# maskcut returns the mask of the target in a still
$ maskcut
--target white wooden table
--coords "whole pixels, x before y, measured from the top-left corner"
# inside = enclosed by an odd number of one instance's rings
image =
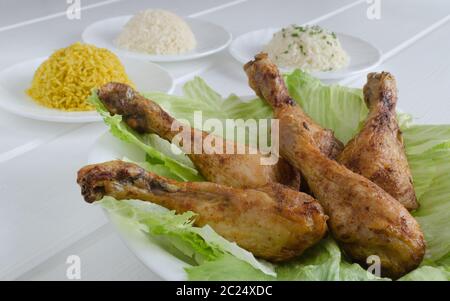
[[[377,0],[328,0],[324,1],[288,0],[147,0],[82,0],[81,20],[69,20],[65,15],[67,0],[0,0],[0,69],[24,60],[47,55],[56,49],[80,40],[83,29],[92,22],[114,16],[130,14],[146,8],[166,8],[182,16],[191,16],[215,22],[227,28],[235,36],[255,29],[298,23],[317,23],[332,30],[358,36],[375,44],[383,51],[383,63],[377,70],[388,70],[398,78],[400,94],[400,108],[418,118],[417,123],[450,123],[450,0],[381,0],[380,20],[369,18],[367,12]],[[0,279],[45,280],[66,280],[67,256],[74,254],[81,258],[81,275],[83,280],[161,280],[149,270],[127,249],[98,208],[86,205],[81,199],[79,189],[75,182],[76,171],[86,163],[88,153],[93,143],[107,129],[102,123],[80,124],[62,124],[42,122],[22,118],[0,110]],[[183,83],[198,74],[221,93],[250,94],[241,66],[225,51],[207,58],[186,63],[162,64],[176,79],[178,94]],[[365,82],[365,75],[344,79],[340,82],[359,87]]]

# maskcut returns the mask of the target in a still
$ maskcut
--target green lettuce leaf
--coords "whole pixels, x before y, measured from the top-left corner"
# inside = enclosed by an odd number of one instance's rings
[[[185,269],[189,280],[200,281],[210,280],[217,281],[244,281],[248,280],[259,281],[265,281],[276,280],[277,278],[268,274],[266,274],[255,268],[247,262],[239,260],[235,257],[229,254],[225,254],[215,260],[206,262],[200,265],[189,267]]]
[[[450,220],[450,141],[435,145],[422,153],[412,154],[408,152],[409,147],[407,143],[408,160],[413,174],[413,179],[417,195],[421,207],[413,214],[421,226],[424,233],[427,244],[427,249],[425,258],[425,262],[436,262],[442,258],[450,254]],[[427,145],[432,145],[431,139],[422,143]],[[409,133],[405,130],[405,137],[411,138]],[[417,144],[413,147],[420,147]],[[426,149],[423,145],[421,148]]]
[[[186,83],[183,88],[184,96],[174,96],[156,92],[154,93],[144,93],[144,95],[157,103],[165,110],[177,119],[186,121],[193,127],[211,132],[212,131],[202,126],[205,124],[198,124],[194,119],[194,111],[201,111],[202,119],[204,121],[208,119],[216,119],[220,121],[222,125],[222,129],[214,133],[225,138],[226,133],[234,134],[231,140],[256,146],[260,143],[257,139],[259,135],[249,135],[248,129],[243,123],[231,124],[227,124],[226,120],[262,120],[266,121],[257,129],[261,131],[268,131],[270,124],[267,120],[272,116],[272,109],[264,102],[256,97],[249,99],[243,99],[233,94],[225,98],[220,95],[209,87],[202,78],[196,77],[193,80]]]
[[[367,272],[357,264],[352,264],[345,258],[334,240],[329,237],[307,251],[300,258],[274,266],[277,278],[270,272],[273,267],[255,259],[237,246],[227,242],[210,228],[197,228],[192,226],[193,213],[184,213],[178,222],[183,226],[172,226],[176,223],[163,224],[164,219],[140,222],[139,230],[144,224],[147,233],[158,236],[169,249],[174,249],[183,254],[192,265],[185,270],[190,280],[379,280],[379,278]],[[450,266],[450,226],[450,131],[450,125],[415,125],[410,115],[399,113],[398,118],[403,134],[406,152],[413,176],[414,184],[421,207],[413,214],[420,223],[427,242],[427,252],[424,262],[419,268],[404,276],[401,280],[449,280]],[[307,113],[324,127],[332,128],[339,139],[346,142],[357,133],[366,116],[368,111],[363,99],[361,90],[334,85],[326,85],[304,72],[298,70],[285,76],[290,94]],[[223,97],[213,90],[201,78],[196,78],[183,86],[183,96],[176,96],[159,93],[144,93],[177,118],[186,120],[199,129],[204,125],[194,125],[193,111],[197,110],[202,111],[203,119],[216,118],[222,121],[226,130],[225,119],[263,119],[270,118],[272,114],[270,107],[258,98],[250,99],[241,99],[234,95]],[[122,122],[119,116],[109,116],[94,95],[92,101],[110,127],[113,134],[124,141],[135,144],[147,153],[147,162],[143,166],[151,171],[180,180],[200,180],[201,178],[185,156],[174,157],[167,151],[168,143],[156,137],[148,138],[135,133]],[[141,209],[136,206],[130,218],[135,220]],[[251,144],[258,142],[252,138],[244,141]],[[167,216],[159,212],[153,214],[154,218],[160,214]],[[235,137],[240,142],[241,137]]]
[[[241,265],[247,265],[256,271],[265,275],[276,276],[272,264],[258,260],[249,252],[241,248],[234,243],[228,241],[219,235],[210,226],[197,227],[193,226],[196,214],[189,211],[182,214],[176,214],[176,213],[156,204],[134,200],[128,200],[118,201],[111,197],[107,196],[95,203],[102,206],[110,214],[124,218],[130,223],[134,223],[137,230],[143,231],[153,238],[157,238],[159,242],[170,249],[173,254],[181,254],[188,258],[190,263],[199,265],[225,257],[231,257]]]
[[[95,108],[103,118],[104,122],[108,125],[112,134],[119,139],[127,143],[130,143],[135,145],[144,151],[147,155],[149,160],[154,164],[158,164],[166,166],[174,175],[175,173],[177,179],[187,181],[199,181],[203,179],[186,156],[184,155],[175,156],[169,149],[169,143],[153,134],[143,135],[139,134],[129,127],[126,123],[122,121],[122,116],[118,115],[111,116],[98,97],[96,91],[93,91],[88,100]]]
[[[364,102],[361,89],[356,89],[335,85],[325,85],[319,80],[300,70],[297,70],[286,76],[286,83],[290,94],[311,118],[324,127],[332,129],[338,139],[345,143],[351,139],[357,132],[360,125],[368,113],[368,109]]]
[[[422,266],[399,279],[401,281],[450,281],[450,271],[445,269],[446,268],[438,267],[426,266]]]
[[[308,250],[298,259],[287,263],[281,264],[277,267],[278,280],[310,280],[308,281],[319,280],[335,281],[342,280],[357,280],[361,281],[368,280],[380,280],[382,279],[366,271],[357,264],[351,264],[342,258],[341,252],[335,241],[332,238],[328,237],[312,248]]]

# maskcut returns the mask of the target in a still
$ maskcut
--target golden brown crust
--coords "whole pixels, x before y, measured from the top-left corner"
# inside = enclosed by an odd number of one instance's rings
[[[280,154],[301,171],[316,199],[321,203],[329,217],[328,224],[333,235],[344,250],[352,259],[363,264],[370,255],[376,255],[380,256],[382,267],[381,274],[395,278],[405,274],[418,266],[423,258],[425,250],[425,244],[423,235],[419,225],[416,221],[402,205],[377,185],[323,155],[314,143],[308,131],[299,123],[295,114],[291,114],[290,110],[281,110],[279,114],[280,122]]]
[[[260,53],[251,61],[244,65],[244,69],[248,77],[249,85],[261,99],[265,99],[272,107],[274,111],[274,116],[278,119],[278,111],[282,109],[287,110],[296,115],[298,120],[310,133],[313,138],[314,142],[321,151],[325,155],[332,159],[336,158],[343,148],[343,144],[335,137],[332,130],[323,128],[313,120],[298,106],[294,100],[290,97],[282,76],[275,64],[271,62],[266,53]]]
[[[121,161],[112,161],[104,163],[86,166],[79,171],[77,181],[87,202],[94,202],[106,195],[111,196],[119,200],[128,199],[138,199],[155,203],[180,213],[188,211],[196,212],[198,216],[194,223],[198,226],[210,225],[214,230],[225,238],[252,252],[255,256],[274,261],[284,261],[300,255],[303,251],[318,242],[326,233],[326,217],[320,204],[311,197],[303,193],[289,189],[279,184],[271,184],[255,189],[238,189],[207,182],[178,182],[164,178],[148,172],[134,164]]]
[[[237,150],[238,144],[215,136],[216,141],[222,141],[223,153],[219,154],[211,150],[206,150],[200,141],[199,151],[194,152],[194,145],[198,145],[199,137],[205,138],[211,134],[191,128],[178,122],[153,101],[142,96],[127,85],[119,83],[108,83],[98,90],[99,98],[111,114],[120,114],[128,125],[135,130],[142,133],[154,133],[169,141],[182,131],[182,126],[190,130],[190,135],[186,139],[190,139],[191,151],[188,155],[201,174],[209,181],[234,187],[247,188],[262,186],[272,182],[282,183],[298,190],[300,185],[300,174],[284,160],[280,158],[275,165],[262,165],[260,159],[264,156],[247,145],[245,154],[226,154],[224,150],[229,149]]]
[[[274,108],[275,117],[279,119],[280,147],[280,154],[299,170],[306,181],[313,194],[322,205],[329,216],[328,225],[333,235],[344,250],[354,261],[365,264],[368,257],[372,255],[378,255],[381,261],[381,271],[383,275],[395,278],[405,274],[418,266],[422,260],[425,252],[425,244],[423,234],[417,222],[400,203],[378,186],[364,177],[353,172],[337,162],[330,159],[323,146],[330,145],[330,136],[324,135],[324,130],[316,125],[296,106],[287,101],[288,95],[276,68],[264,55],[258,55],[253,62],[246,64],[245,69],[249,78],[250,86]],[[382,95],[385,103],[390,107],[388,100],[393,98],[393,94],[386,90]],[[380,122],[386,122],[386,117],[379,117]],[[329,142],[321,143],[322,139]]]
[[[337,160],[353,171],[364,176],[385,190],[409,210],[418,209],[418,204],[413,185],[412,177],[405,153],[401,134],[396,117],[397,92],[395,78],[387,72],[371,73],[367,76],[367,82],[364,88],[364,97],[369,109],[369,114],[361,131],[347,144]]]

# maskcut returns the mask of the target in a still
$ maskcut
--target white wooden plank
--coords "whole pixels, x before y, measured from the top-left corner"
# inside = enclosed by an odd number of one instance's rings
[[[121,249],[121,242],[117,240],[112,240],[108,242],[101,242],[103,243],[94,245],[85,246],[83,250],[90,250],[94,249],[99,251],[92,252],[87,251],[86,259],[92,270],[92,279],[110,279],[110,277],[119,277],[123,274],[120,270],[112,274],[108,273],[107,277],[105,276],[104,271],[110,271],[110,263],[99,260],[93,260],[92,257],[96,252],[105,253],[113,253],[109,256],[115,257],[115,260],[119,260],[120,256],[125,256],[129,259],[130,253],[123,252],[127,255],[120,254],[116,254],[110,250]],[[32,274],[27,274],[22,277],[25,279],[52,279],[60,277],[62,272],[64,269],[64,265],[59,260],[59,264],[50,264],[47,262],[37,267]],[[235,68],[241,68],[238,64],[233,65],[234,61],[230,58],[227,52],[222,53],[207,59],[203,60],[203,62],[207,67],[223,61],[231,63],[230,68],[221,69],[226,74],[229,72],[235,72]],[[78,244],[74,244],[74,245],[65,250],[64,249],[65,254],[76,253],[79,247]],[[223,11],[231,11],[231,14],[242,5],[246,5],[248,3],[242,3],[242,4],[224,9]],[[141,275],[142,266],[138,265],[130,269],[139,275]],[[313,14],[308,18],[311,19],[320,16],[320,12],[317,10],[312,10]],[[327,5],[322,5],[322,13],[325,14],[330,11]],[[165,64],[165,65],[169,69],[171,64]],[[222,11],[218,11],[212,14],[218,14]],[[79,212],[74,212],[74,215],[79,215]],[[62,139],[57,139],[54,143],[59,143],[57,142]],[[209,15],[203,15],[202,18],[205,18]],[[338,7],[333,5],[333,10]],[[304,12],[304,16],[308,16],[308,14]],[[230,90],[234,91],[231,86],[230,85]],[[193,75],[187,72],[188,76]],[[78,196],[78,201],[81,202],[81,200]],[[149,279],[142,276],[142,279]],[[190,69],[188,65],[186,69]]]
[[[450,21],[443,26],[408,48],[389,59],[376,69],[379,71],[384,70],[393,73],[397,80],[399,92],[399,101],[398,105],[403,111],[412,115],[417,123],[434,124],[450,124],[450,87],[448,83],[450,82],[450,61],[448,55],[450,52]],[[351,86],[362,87],[366,81],[365,76],[362,76],[351,83]]]
[[[113,228],[111,224],[108,223],[79,241],[75,245],[63,250],[43,264],[30,271],[18,278],[18,280],[34,280],[45,281],[68,280],[66,275],[68,266],[66,262],[67,258],[72,255],[78,256],[80,260],[81,281],[88,281],[102,280],[113,281],[121,280],[128,281],[138,281],[161,280],[161,278],[150,271],[147,267],[143,265],[135,255],[129,251]]]
[[[169,9],[181,15],[200,14],[206,13],[213,8],[224,7],[229,4],[240,3],[240,1],[206,0],[183,1],[177,0],[168,2],[161,0],[146,1],[128,0],[115,3],[81,12],[81,20],[69,20],[64,17],[60,17],[10,30],[0,33],[0,43],[2,47],[2,54],[0,58],[0,68],[4,67],[23,60],[51,54],[55,49],[66,46],[80,39],[82,30],[91,23],[101,19],[119,15],[134,13],[139,10],[151,7],[155,7]],[[42,122],[20,117],[0,109],[0,136],[2,140],[0,147],[0,162],[20,154],[24,151],[36,147],[55,138],[65,132],[77,129],[79,125]],[[208,63],[204,63],[205,67],[197,62],[202,60],[192,63],[183,63],[178,66],[168,66],[171,72],[176,76],[198,73],[206,67]],[[27,10],[42,12],[61,9],[60,4],[53,7],[48,0],[43,2],[32,1],[28,2]],[[17,4],[7,4],[13,8],[13,12],[17,10]],[[41,10],[37,7],[41,4],[50,8]],[[95,3],[86,2],[86,5]]]
[[[414,0],[406,2],[401,0],[392,0],[390,1],[382,1],[381,20],[368,20],[366,12],[369,5],[364,1],[327,19],[316,17],[309,18],[301,17],[297,23],[305,22],[309,23],[312,19],[322,19],[318,24],[331,30],[354,35],[369,41],[386,53],[393,49],[400,51],[397,47],[420,33],[441,20],[446,18],[450,11],[450,1],[431,0],[426,3],[419,0]],[[232,92],[243,95],[254,94],[247,84],[247,80],[240,64],[234,61],[230,55],[224,54],[224,59],[220,59],[213,67],[200,75],[222,94],[226,95]],[[251,30],[273,26],[267,20],[267,13],[252,6],[247,1],[246,6],[237,8],[232,12],[233,16],[242,16],[246,15],[251,16]],[[209,18],[221,21],[223,26],[229,27],[240,33],[250,31],[247,27],[239,27],[235,21],[236,17],[231,19],[223,16],[210,15],[206,18]],[[293,23],[288,16],[293,16],[291,12],[300,11],[302,6],[301,2],[295,2],[298,8],[287,6],[289,10],[283,14],[288,17],[282,18],[275,14],[273,20],[279,25]],[[284,6],[279,4],[278,9],[282,15]]]
[[[16,116],[7,112],[0,110],[0,139],[2,139],[2,143],[0,145],[0,163],[1,163],[21,154],[31,146],[33,149],[45,143],[58,136],[80,127],[80,125],[55,123],[46,122],[33,120]]]
[[[8,13],[2,13],[2,18],[0,18],[0,32],[3,27],[9,27],[13,25],[31,20],[53,15],[66,11],[69,5],[66,0],[13,0],[15,1],[2,0],[0,3],[0,11]],[[115,1],[122,1],[120,0],[81,0],[80,3],[82,7],[89,7],[93,5],[104,4]]]
[[[95,124],[74,132],[71,138],[77,140],[77,145],[64,135],[45,146],[38,147],[32,154],[26,154],[19,158],[7,162],[8,177],[0,175],[0,191],[2,195],[18,201],[14,203],[0,204],[0,218],[5,219],[5,226],[19,224],[18,232],[6,233],[0,231],[0,238],[5,237],[17,245],[23,240],[23,246],[33,246],[29,253],[21,251],[13,254],[16,248],[10,247],[5,254],[0,249],[0,268],[6,258],[16,260],[16,264],[8,267],[7,278],[16,277],[40,261],[51,258],[44,264],[24,275],[24,279],[63,279],[64,266],[60,259],[69,254],[81,254],[88,271],[86,275],[90,279],[156,279],[142,265],[130,259],[131,255],[117,238],[109,232],[100,232],[97,243],[88,239],[79,243],[71,244],[89,231],[78,236],[80,215],[88,225],[91,230],[101,225],[104,221],[101,216],[90,207],[84,208],[76,187],[70,184],[69,174],[84,164],[80,157],[82,153],[87,154],[87,149],[79,145],[91,140],[92,133],[97,132]],[[441,96],[448,95],[449,64],[447,60],[449,28],[445,25],[387,61],[382,67],[393,72],[399,80],[400,90],[400,107],[409,112],[427,109],[426,103],[430,103],[429,97],[433,97],[432,115],[438,110],[445,114],[446,103]],[[422,4],[412,0],[410,7],[400,14],[390,13],[383,15],[384,21],[365,21],[360,15],[365,2],[320,22],[333,30],[338,27],[347,32],[364,37],[374,37],[373,42],[382,46],[384,51],[388,51],[445,16],[445,6],[443,1],[434,2],[438,9],[427,9],[425,18],[420,17],[418,11],[425,9]],[[252,0],[244,3],[202,16],[232,29],[233,33],[241,33],[250,30],[272,25],[272,19],[267,19],[268,12],[275,10],[273,1],[257,1]],[[224,94],[231,92],[242,94],[250,93],[240,66],[225,51],[204,62],[206,70],[201,74],[212,86]],[[276,10],[281,13],[274,15],[274,25],[294,23],[301,11],[310,11],[312,20],[339,8],[334,6],[334,2],[322,2],[310,10],[307,5],[298,10],[291,1],[284,7],[282,2],[276,1]],[[21,183],[29,184],[39,176],[43,182],[50,181],[58,188],[50,188],[33,184],[22,189]],[[39,202],[46,203],[47,213],[40,206],[24,201],[34,195],[43,195]],[[384,8],[405,9],[401,1],[382,1]],[[40,232],[47,229],[50,237],[40,237],[45,241],[34,244],[32,238]],[[53,165],[59,164],[63,167],[49,166],[49,173],[45,175],[39,174],[39,167],[48,165],[51,160]],[[414,17],[413,30],[403,29],[396,31],[391,30],[410,23]],[[67,208],[63,207],[56,200],[62,195],[71,205]],[[403,98],[413,99],[411,107],[405,107],[402,103]],[[28,229],[30,222],[20,221],[28,217],[38,229]],[[72,152],[62,156],[62,149],[75,149],[81,153]],[[431,48],[434,53],[425,59],[422,54]],[[355,21],[351,27],[345,23],[349,20],[362,20],[361,24]],[[324,14],[316,13],[320,5],[325,10]],[[73,155],[75,160],[67,166],[66,161]],[[117,266],[113,264],[122,259],[125,264]],[[21,175],[24,170],[29,170],[31,175]],[[285,20],[290,22],[283,23],[283,9],[285,9]],[[60,241],[56,248],[51,244],[55,241]],[[49,228],[56,225],[60,226],[61,230]],[[25,260],[25,264],[19,265],[18,259]],[[5,216],[8,208],[12,217]],[[308,15],[303,15],[301,19],[308,19]],[[20,234],[17,239],[12,238],[15,234]],[[38,249],[39,255],[31,254]],[[35,222],[43,220],[42,226]],[[40,164],[32,162],[37,158]],[[405,89],[410,92],[405,97]],[[44,154],[49,155],[52,159],[46,158]],[[420,103],[423,107],[414,107]],[[29,209],[30,213],[21,213]],[[353,84],[362,85],[361,81]],[[390,36],[383,39],[383,35]],[[56,257],[50,258],[53,253]]]
[[[274,3],[270,0],[263,0],[259,1],[248,1],[237,6],[201,17],[201,18],[221,25],[228,29],[235,37],[244,33],[262,28],[283,26],[294,23],[300,24],[312,22],[329,18],[333,19],[348,10],[361,6],[365,1],[350,0],[330,1],[309,1],[305,0],[297,1],[282,0],[276,2],[276,9],[274,9]],[[200,75],[204,78],[221,94],[226,95],[233,93],[240,95],[247,95],[254,94],[247,84],[247,80],[240,63],[234,60],[227,51],[211,57],[212,63],[204,68],[205,72],[195,74]],[[190,78],[182,78],[179,84],[176,88],[175,93],[181,93],[181,82]]]
[[[104,125],[98,123],[84,126],[78,130],[57,140],[40,147],[35,150],[1,164],[0,185],[0,193],[2,197],[0,204],[0,239],[2,243],[0,250],[0,279],[4,278],[8,279],[16,277],[74,241],[79,239],[106,222],[104,216],[84,203],[80,197],[80,190],[76,183],[76,173],[79,168],[86,164],[88,153],[93,143],[105,129]]]
[[[357,36],[374,44],[385,53],[389,51],[433,24],[437,21],[446,17],[450,12],[450,1],[434,0],[423,1],[421,0],[391,0],[389,1],[381,1],[380,19],[369,19],[366,13],[371,4],[364,3],[342,13],[334,18],[322,21],[320,25],[333,30]]]
[[[344,7],[366,2],[362,0],[312,1],[304,0],[295,1],[287,0],[279,0],[275,2],[272,0],[252,0],[230,8],[225,10],[221,10],[207,15],[201,18],[211,21],[224,26],[236,36],[246,32],[263,28],[284,26],[294,23],[301,24],[329,14],[331,14],[327,17],[331,17],[333,12],[341,13],[340,10]]]
[[[28,26],[25,26],[2,32],[0,32],[0,42],[2,46],[2,55],[0,58],[0,69],[24,60],[48,55],[54,50],[68,45],[81,39],[81,34],[85,27],[94,22],[107,18],[123,15],[133,14],[140,10],[150,8],[159,8],[168,9],[182,16],[187,16],[191,14],[224,4],[232,1],[214,0],[194,0],[190,1],[176,0],[169,1],[159,0],[146,1],[132,0],[118,2],[81,12],[81,18],[78,20],[69,20],[65,16],[52,19]]]
[[[91,146],[97,138],[106,128],[102,123],[83,125],[73,125],[49,124],[12,117],[2,112],[5,116],[4,121],[0,126],[3,141],[8,141],[1,152],[7,160],[1,161],[0,190],[5,201],[0,203],[0,218],[2,222],[0,237],[4,244],[0,250],[0,279],[13,279],[28,271],[104,224],[106,218],[98,211],[83,203],[76,182],[76,171],[85,164]],[[52,47],[60,47],[74,40],[74,36],[79,36],[83,28],[83,22],[75,25],[62,17],[35,24],[32,28],[27,26],[0,33],[0,41],[8,40],[9,51],[2,57],[3,63],[10,60],[20,60],[22,56],[36,56],[35,50],[48,52]],[[149,3],[130,1],[125,4],[115,4],[97,11],[93,9],[83,14],[82,20],[87,24],[98,19],[116,15],[131,13],[143,8],[147,8]],[[172,10],[182,15],[211,9],[215,4],[222,6],[228,2],[213,0],[211,1],[192,1],[188,4],[184,1],[174,1],[169,4],[162,1],[153,1],[151,5],[170,9],[173,4]],[[50,28],[56,29],[44,44],[41,36],[48,32]],[[31,137],[38,139],[41,143],[29,144]],[[10,150],[18,150],[20,154],[16,156],[10,156]],[[52,139],[65,132],[66,134],[56,140]],[[22,153],[28,147],[31,151]],[[73,35],[65,35],[69,30]]]

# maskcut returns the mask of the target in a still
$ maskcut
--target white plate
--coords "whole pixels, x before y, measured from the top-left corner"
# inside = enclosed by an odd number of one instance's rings
[[[96,111],[76,112],[67,112],[49,108],[40,105],[33,101],[24,91],[30,86],[34,73],[38,67],[46,58],[39,58],[14,65],[0,72],[0,108],[21,116],[39,120],[58,122],[77,123],[100,121],[101,118]],[[175,85],[169,73],[157,65],[152,63],[128,58],[120,58],[130,78],[136,85],[139,91],[158,91],[170,93]]]
[[[158,245],[154,243],[145,235],[138,230],[128,227],[118,219],[111,215],[105,210],[108,219],[112,222],[127,246],[148,268],[161,277],[166,280],[177,281],[186,280],[187,276],[183,268],[190,266],[166,251]],[[142,150],[135,146],[124,142],[114,137],[108,131],[95,142],[87,160],[89,164],[100,163],[116,159],[122,159],[125,157],[136,162],[141,162],[145,161],[145,154]]]
[[[323,72],[311,72],[312,75],[321,79],[334,79],[341,78],[365,72],[373,68],[379,64],[381,60],[381,51],[369,43],[359,38],[341,33],[336,33],[341,45],[348,54],[350,58],[349,65],[337,71]],[[251,60],[255,55],[263,50],[264,46],[268,44],[274,33],[281,29],[275,28],[269,28],[246,33],[236,38],[231,44],[229,49],[230,53],[235,59],[244,64]],[[288,72],[294,70],[287,68],[279,68],[283,72]]]
[[[189,264],[179,259],[168,252],[152,241],[145,235],[138,230],[129,228],[119,219],[109,214],[105,209],[104,211],[107,217],[115,227],[126,245],[147,267],[163,279],[173,281],[180,281],[187,280],[187,276],[184,270],[185,267],[189,267]],[[98,138],[94,144],[88,156],[88,164],[93,164],[126,158],[135,162],[144,162],[146,155],[143,150],[132,144],[126,143],[115,137],[108,131]],[[239,97],[245,101],[256,98],[255,94],[246,96]]]
[[[94,23],[87,27],[82,34],[82,38],[84,42],[96,45],[97,47],[101,47],[109,49],[122,56],[131,57],[138,59],[163,62],[178,61],[188,60],[203,57],[221,51],[229,45],[232,39],[231,34],[222,27],[218,25],[202,20],[191,18],[184,19],[190,27],[194,34],[197,41],[197,47],[189,52],[177,55],[153,55],[144,53],[134,52],[118,48],[115,44],[114,41],[121,31],[124,26],[132,16],[122,16],[103,20]]]

